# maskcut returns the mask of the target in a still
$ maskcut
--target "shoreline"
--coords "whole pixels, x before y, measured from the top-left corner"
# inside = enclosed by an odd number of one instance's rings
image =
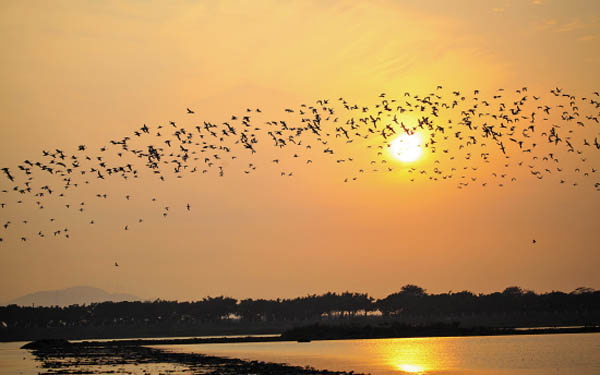
[[[156,346],[222,343],[267,342],[303,342],[330,340],[374,339],[424,337],[460,337],[489,336],[600,333],[600,325],[591,327],[575,327],[495,330],[473,329],[451,332],[432,332],[428,335],[392,335],[373,337],[355,332],[351,335],[333,337],[291,338],[289,332],[285,335],[271,336],[263,336],[157,339],[133,339],[101,341],[82,341],[72,342],[62,339],[53,339],[33,341],[22,346],[21,350],[30,350],[32,354],[41,365],[41,375],[83,373],[92,374],[110,374],[124,370],[124,366],[141,366],[149,370],[166,366],[171,368],[170,372],[176,371],[181,374],[194,373],[211,374],[216,373],[228,375],[241,374],[270,375],[363,375],[352,371],[333,371],[325,369],[318,369],[308,366],[296,366],[283,363],[276,363],[194,353],[179,352]],[[326,334],[328,327],[308,326],[300,329],[309,330],[321,327]]]
[[[115,345],[114,342],[71,343],[66,340],[40,340],[23,346],[31,350],[32,354],[41,365],[40,375],[73,374],[110,374],[119,373],[134,374],[134,372],[124,370],[125,366],[133,366],[142,370],[144,374],[148,374],[160,367],[159,373],[198,374],[222,374],[227,375],[244,374],[267,375],[365,375],[351,371],[333,371],[325,369],[319,369],[309,366],[296,366],[287,364],[234,358],[192,353],[182,353],[140,345]],[[165,371],[165,366],[171,367]]]
[[[204,344],[243,343],[282,342],[303,342],[333,340],[382,339],[405,338],[450,337],[502,336],[525,335],[568,334],[600,333],[600,326],[589,326],[591,327],[523,328],[512,328],[496,329],[484,328],[460,329],[450,332],[430,332],[419,334],[409,334],[401,335],[397,334],[379,335],[352,334],[341,336],[290,336],[285,334],[268,336],[264,335],[256,336],[251,335],[231,337],[226,336],[206,338],[151,338],[103,340],[79,340],[75,342],[63,340],[71,345],[94,346],[119,346],[123,347],[134,346],[181,345]],[[33,341],[21,347],[23,349],[29,349],[28,345],[38,342]],[[31,349],[36,348],[32,345]]]

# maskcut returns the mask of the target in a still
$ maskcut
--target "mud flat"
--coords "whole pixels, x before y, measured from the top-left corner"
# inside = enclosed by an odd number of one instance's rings
[[[160,349],[148,347],[131,342],[86,342],[74,343],[64,340],[40,340],[24,345],[23,349],[30,349],[41,365],[40,374],[145,374],[213,374],[302,375],[315,374],[330,375],[349,375],[354,373],[323,370],[318,370],[311,367],[302,367],[283,364],[258,361],[247,361],[239,359],[210,356],[200,354],[171,352]]]

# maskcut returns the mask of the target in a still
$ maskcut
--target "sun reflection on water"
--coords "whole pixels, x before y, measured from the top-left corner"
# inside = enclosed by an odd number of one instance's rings
[[[396,339],[394,340],[387,340],[381,343],[377,350],[387,363],[389,367],[399,374],[428,374],[432,371],[439,369],[439,363],[437,363],[437,357],[436,350],[441,349],[435,346],[440,344],[434,339],[430,339],[426,343],[419,339]]]

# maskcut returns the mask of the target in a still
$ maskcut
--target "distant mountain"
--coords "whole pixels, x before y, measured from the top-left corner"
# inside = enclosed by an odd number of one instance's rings
[[[111,294],[104,290],[98,288],[86,286],[78,286],[59,290],[46,291],[42,291],[28,294],[4,303],[4,305],[16,304],[22,306],[32,306],[33,303],[36,306],[68,306],[74,304],[87,304],[95,302],[101,302],[110,301],[114,302],[129,301],[141,301],[139,297],[130,294],[118,293]]]

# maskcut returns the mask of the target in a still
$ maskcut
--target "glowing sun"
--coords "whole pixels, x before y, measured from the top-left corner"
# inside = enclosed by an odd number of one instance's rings
[[[397,137],[391,142],[390,147],[390,151],[395,158],[401,161],[406,162],[413,162],[417,160],[421,157],[423,149],[422,141],[422,137],[418,132],[413,134],[403,134]]]
[[[422,366],[416,365],[406,364],[402,364],[397,367],[400,369],[400,370],[406,373],[421,373],[425,370],[424,369]]]

